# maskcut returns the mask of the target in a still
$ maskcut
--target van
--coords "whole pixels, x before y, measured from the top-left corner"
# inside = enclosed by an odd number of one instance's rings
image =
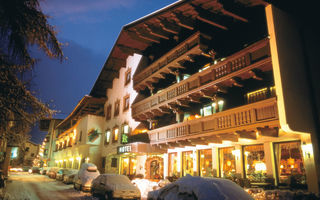
[[[91,184],[93,179],[94,179],[101,174],[100,173],[98,170],[96,165],[92,163],[83,163],[81,166],[79,171],[76,175],[74,179],[74,187],[76,190],[89,191],[87,192],[91,191]]]

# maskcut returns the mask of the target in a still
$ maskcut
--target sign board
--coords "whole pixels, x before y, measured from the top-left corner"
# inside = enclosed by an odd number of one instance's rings
[[[131,145],[124,145],[126,146],[121,146],[117,147],[117,153],[119,154],[131,152],[132,148],[131,149]]]

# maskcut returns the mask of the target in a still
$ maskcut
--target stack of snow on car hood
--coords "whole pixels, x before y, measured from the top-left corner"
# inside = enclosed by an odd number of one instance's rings
[[[195,200],[193,199],[202,200],[218,199],[221,200],[235,200],[233,199],[242,200],[249,200],[254,199],[239,186],[233,182],[229,180],[220,178],[209,178],[195,177],[188,175],[182,178],[181,178],[175,182],[168,185],[158,190],[153,191],[148,193],[148,200],[168,200],[166,199],[175,200]]]

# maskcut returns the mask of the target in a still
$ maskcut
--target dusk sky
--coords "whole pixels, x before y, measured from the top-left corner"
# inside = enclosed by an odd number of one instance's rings
[[[74,0],[52,0],[42,1],[40,0],[42,9],[44,13],[50,16],[49,23],[54,26],[57,32],[57,36],[60,42],[64,43],[63,52],[67,59],[61,63],[59,61],[50,59],[43,54],[35,51],[33,53],[39,60],[34,70],[33,89],[43,102],[50,103],[52,108],[61,112],[58,118],[65,117],[71,112],[78,102],[84,95],[89,94],[101,70],[104,63],[120,32],[122,26],[175,2],[175,0]],[[41,142],[45,133],[40,134],[34,129],[31,134],[33,142]]]

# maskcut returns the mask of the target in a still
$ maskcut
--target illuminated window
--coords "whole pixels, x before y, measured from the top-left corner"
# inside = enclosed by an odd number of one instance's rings
[[[125,111],[129,109],[130,101],[130,96],[128,95],[124,97],[124,100],[123,105],[124,103],[123,107],[123,111]]]
[[[117,142],[118,141],[119,133],[119,128],[114,128],[113,131],[113,139],[112,137],[113,142]]]
[[[263,181],[266,177],[266,172],[267,170],[265,162],[265,155],[264,148],[263,144],[259,145],[255,145],[247,146],[243,147],[244,157],[244,162],[246,177],[247,178],[254,182],[263,182]]]
[[[127,72],[125,74],[125,85],[129,84],[131,80],[131,69],[127,70]]]
[[[114,116],[118,116],[119,115],[120,105],[120,100],[117,100],[115,103]]]
[[[211,106],[207,106],[203,108],[203,116],[213,115],[212,114],[212,107]]]
[[[227,147],[225,148],[220,148],[219,151],[220,169],[220,177],[232,177],[236,172],[235,156],[232,152],[234,149],[234,147]]]
[[[105,144],[109,144],[110,143],[111,131],[109,130],[107,130],[105,134]]]
[[[106,120],[110,120],[111,118],[112,105],[108,105],[107,107],[106,114]]]
[[[199,168],[200,176],[208,177],[212,177],[216,174],[213,174],[212,161],[212,149],[206,149],[202,150],[199,150]]]
[[[188,174],[192,175],[194,174],[193,167],[193,153],[192,151],[188,151],[186,152],[182,152],[182,161],[183,159],[182,164],[183,164],[182,171],[182,175],[185,176]]]
[[[128,143],[128,139],[129,129],[129,124],[128,126],[127,124],[123,126],[123,130],[122,134],[121,143],[126,144],[124,143]]]
[[[179,176],[178,171],[178,167],[177,160],[178,158],[177,153],[169,153],[168,156],[169,163],[168,168],[168,172],[169,176],[177,176],[177,177]]]

